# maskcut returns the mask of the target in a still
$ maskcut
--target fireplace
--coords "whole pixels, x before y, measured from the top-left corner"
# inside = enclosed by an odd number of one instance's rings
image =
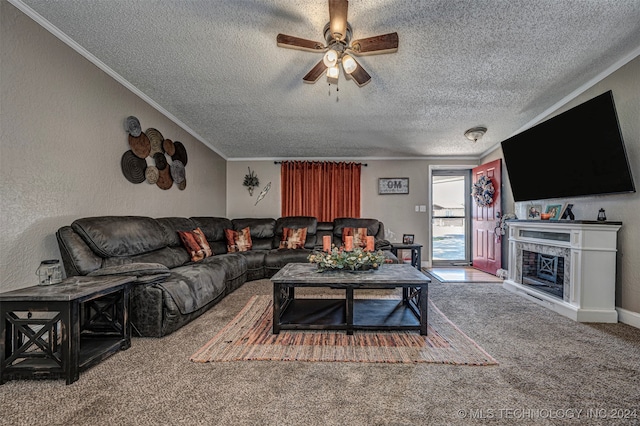
[[[549,240],[532,240],[530,234],[526,234],[527,241],[518,241],[513,245],[516,251],[515,262],[515,281],[524,288],[528,288],[563,301],[569,301],[572,287],[571,272],[571,250],[564,241],[553,240],[553,246]],[[548,232],[543,237],[548,238]]]
[[[522,284],[531,286],[538,290],[559,298],[563,300],[564,288],[564,257],[523,250],[522,257]]]
[[[616,255],[617,233],[622,224],[618,222],[574,221],[544,221],[514,220],[507,222],[509,227],[509,263],[508,278],[502,283],[505,288],[572,319],[587,322],[617,322],[618,316],[615,307]]]

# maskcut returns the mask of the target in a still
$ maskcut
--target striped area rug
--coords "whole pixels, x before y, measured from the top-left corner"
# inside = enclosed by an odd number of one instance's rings
[[[288,361],[361,362],[384,363],[428,363],[481,366],[499,364],[496,360],[466,335],[454,324],[429,300],[428,324],[428,336],[422,336],[416,331],[380,332],[358,331],[351,335],[338,331],[282,331],[277,335],[272,334],[272,317],[273,313],[271,296],[253,296],[239,314],[216,335],[189,359],[194,362],[247,361],[251,360]]]

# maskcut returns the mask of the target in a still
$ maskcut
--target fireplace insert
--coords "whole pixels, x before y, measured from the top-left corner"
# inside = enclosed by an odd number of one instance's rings
[[[522,255],[522,284],[530,286],[538,290],[562,299],[564,294],[564,257],[523,250]]]

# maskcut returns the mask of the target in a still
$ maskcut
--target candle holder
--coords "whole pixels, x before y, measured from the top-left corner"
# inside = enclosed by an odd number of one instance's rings
[[[36,271],[36,275],[38,276],[38,285],[48,285],[60,283],[62,280],[62,275],[59,260],[55,259],[45,260],[40,263],[40,265]]]

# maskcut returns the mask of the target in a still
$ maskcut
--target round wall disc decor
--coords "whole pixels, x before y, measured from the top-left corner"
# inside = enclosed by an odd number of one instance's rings
[[[161,133],[157,129],[153,128],[148,128],[145,132],[150,141],[151,147],[151,155],[152,155],[158,152],[163,152],[162,146],[164,139]]]
[[[167,160],[164,153],[160,152],[158,152],[152,155],[155,162],[155,166],[159,169],[157,170],[162,170],[166,168],[167,166]]]
[[[165,167],[163,170],[159,170],[159,174],[158,179],[156,183],[157,186],[162,189],[165,190],[170,189],[173,184],[173,180],[172,180],[169,167]]]
[[[159,176],[159,172],[156,166],[148,166],[145,171],[146,181],[150,184],[156,184]]]
[[[150,155],[151,147],[150,142],[148,138],[145,133],[141,133],[136,137],[131,134],[129,136],[129,143],[130,147],[134,154],[140,158],[145,158]]]
[[[181,182],[185,180],[185,168],[181,161],[177,160],[173,160],[171,163],[170,168],[172,178],[175,183],[178,184],[183,183]]]
[[[178,141],[175,141],[174,144],[175,151],[174,155],[171,156],[173,161],[174,160],[179,160],[185,167],[187,164],[188,159],[187,157],[187,153],[186,149],[182,143]]]
[[[169,156],[173,156],[175,153],[175,149],[173,141],[169,139],[165,139],[163,142],[163,146],[164,152],[168,154]]]
[[[135,117],[134,116],[130,116],[125,119],[125,129],[131,136],[136,137],[140,136],[141,132],[141,128],[139,120]]]
[[[141,183],[146,179],[145,172],[147,165],[145,159],[140,158],[135,155],[131,150],[124,152],[121,161],[121,166],[123,173],[127,180],[135,184]]]

